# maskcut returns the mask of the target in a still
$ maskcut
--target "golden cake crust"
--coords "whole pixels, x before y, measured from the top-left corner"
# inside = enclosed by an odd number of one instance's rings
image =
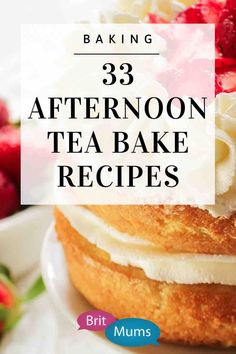
[[[108,254],[90,243],[75,230],[57,208],[55,212],[56,220],[56,230],[64,249],[69,271],[73,284],[87,299],[95,307],[112,313],[116,318],[133,317],[139,317],[151,320],[161,327],[161,340],[173,342],[186,343],[193,345],[201,344],[210,345],[220,345],[229,346],[236,345],[236,287],[221,285],[191,285],[169,284],[148,279],[142,270],[134,267],[126,267],[118,265],[112,262]]]
[[[85,207],[100,217],[107,223],[122,232],[138,236],[151,241],[159,246],[163,250],[169,252],[180,252],[231,255],[236,255],[236,212],[228,218],[224,217],[214,217],[207,211],[196,207],[186,206],[166,205],[162,206],[148,205],[141,206],[137,205],[90,205]]]

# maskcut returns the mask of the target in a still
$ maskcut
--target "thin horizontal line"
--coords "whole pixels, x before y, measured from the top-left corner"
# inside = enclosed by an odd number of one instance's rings
[[[72,53],[76,56],[91,56],[108,55],[115,55],[113,56],[118,55],[116,56],[121,55],[149,55],[151,56],[156,55],[160,55],[160,53]]]

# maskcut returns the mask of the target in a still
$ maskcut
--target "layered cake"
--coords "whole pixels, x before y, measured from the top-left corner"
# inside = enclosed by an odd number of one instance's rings
[[[71,279],[74,285],[94,307],[111,313],[117,318],[138,317],[154,321],[161,328],[161,340],[196,345],[207,345],[236,346],[236,153],[236,1],[230,0],[223,2],[213,0],[201,1],[193,5],[193,1],[130,1],[120,1],[120,14],[133,16],[139,21],[147,21],[155,23],[173,21],[183,23],[216,23],[216,190],[216,204],[212,206],[201,205],[197,206],[161,205],[126,206],[122,205],[64,206],[57,207],[55,211],[57,234],[63,246]]]

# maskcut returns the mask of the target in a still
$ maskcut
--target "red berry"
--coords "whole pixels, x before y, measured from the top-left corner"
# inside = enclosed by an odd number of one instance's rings
[[[225,8],[230,9],[234,9],[235,7],[235,0],[226,0],[225,7]]]
[[[203,15],[199,6],[197,5],[195,5],[188,8],[182,12],[178,14],[178,15],[176,18],[176,22],[181,23],[190,23],[188,24],[195,23],[205,23]]]
[[[218,0],[202,0],[201,3],[201,10],[206,23],[210,23],[217,24],[223,8],[222,2],[221,4]]]
[[[17,190],[14,184],[4,172],[0,171],[0,202],[1,200],[0,207],[0,219],[1,219],[10,215],[16,211],[19,207],[19,198]],[[1,302],[1,287],[0,289],[0,304]]]
[[[14,285],[5,275],[0,273],[0,335],[4,332],[10,330],[15,324],[19,318],[20,312],[20,305],[16,290]]]
[[[228,66],[236,66],[236,59],[231,58],[217,57],[215,61],[215,65],[217,69],[220,68],[224,68]]]
[[[215,78],[215,95],[218,95],[219,93],[223,92],[222,83],[219,77],[216,75]]]
[[[0,170],[4,171],[15,183],[18,187],[20,184],[20,130],[17,128],[9,125],[1,128],[0,131]]]
[[[236,1],[228,0],[227,0],[224,8],[220,17],[218,25],[216,31],[216,43],[220,50],[223,55],[223,56],[227,57],[236,58]]]
[[[181,12],[180,12],[176,18],[175,22],[182,23],[217,23],[222,10],[222,4],[215,0],[201,0],[200,2],[195,5],[193,5]]]
[[[231,92],[235,92],[236,90],[236,66],[231,66],[233,67],[228,67],[224,68],[216,69],[216,93],[223,92],[229,93]]]
[[[0,129],[3,126],[8,124],[9,122],[9,112],[7,107],[4,101],[0,99]]]
[[[148,16],[149,19],[149,23],[154,24],[164,24],[169,22],[167,21],[161,17],[155,14],[151,13],[149,13]]]
[[[0,305],[2,305],[6,308],[11,308],[14,304],[14,298],[11,292],[4,283],[0,282]]]

